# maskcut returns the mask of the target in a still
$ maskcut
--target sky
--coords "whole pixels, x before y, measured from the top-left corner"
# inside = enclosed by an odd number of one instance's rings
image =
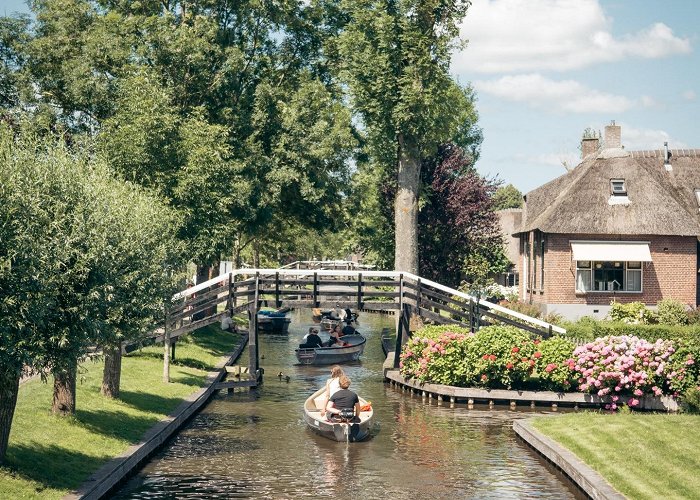
[[[613,120],[622,127],[622,142],[627,150],[660,149],[666,140],[671,148],[700,148],[700,2],[693,0],[473,0],[460,29],[462,38],[468,41],[465,49],[453,53],[452,72],[461,84],[474,86],[484,140],[477,168],[481,174],[512,184],[525,193],[563,174],[578,163],[580,138],[586,127],[600,132]],[[23,0],[0,0],[0,14],[29,11]]]
[[[484,136],[481,158],[476,166],[480,173],[512,184],[525,193],[565,173],[564,163],[572,168],[580,162],[579,146],[582,133],[587,127],[601,132],[613,120],[621,126],[623,146],[628,150],[661,149],[666,140],[671,148],[700,148],[700,59],[697,52],[700,39],[700,1],[688,0],[474,0],[461,27],[461,37],[468,40],[467,47],[453,55],[452,71],[462,84],[472,83],[478,97],[477,107]]]

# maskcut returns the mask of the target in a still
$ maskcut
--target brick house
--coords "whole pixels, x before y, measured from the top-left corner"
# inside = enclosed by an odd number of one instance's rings
[[[520,295],[522,300],[539,306],[544,313],[554,312],[571,319],[586,315],[600,318],[606,316],[612,301],[623,302],[640,301],[650,306],[665,298],[676,299],[694,308],[699,304],[700,192],[700,150],[627,151],[621,145],[621,128],[615,124],[605,127],[605,148],[600,148],[597,138],[583,140],[581,163],[566,174],[526,194],[520,228],[512,236],[519,238],[519,257],[515,267],[520,274]]]

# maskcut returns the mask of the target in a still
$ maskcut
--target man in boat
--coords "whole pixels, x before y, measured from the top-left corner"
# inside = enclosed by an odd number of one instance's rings
[[[344,420],[350,422],[357,422],[361,411],[361,408],[358,395],[353,391],[349,389],[351,382],[350,378],[343,374],[339,380],[340,389],[330,397],[326,406],[326,410],[329,420]]]
[[[329,318],[333,320],[342,321],[345,319],[346,311],[341,307],[340,303],[336,303],[336,307],[330,311]]]
[[[342,333],[341,337],[347,335],[352,335],[357,333],[356,329],[349,323],[342,328],[341,333]]]
[[[310,327],[309,332],[304,338],[304,343],[300,344],[299,348],[314,348],[323,346],[322,340],[318,334],[318,330],[314,327]]]

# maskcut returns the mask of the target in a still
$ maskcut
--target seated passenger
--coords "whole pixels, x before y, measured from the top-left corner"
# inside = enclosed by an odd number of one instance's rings
[[[298,347],[303,348],[309,348],[322,347],[323,345],[322,340],[318,334],[318,329],[311,327],[308,334],[305,337],[305,342]]]
[[[341,412],[351,413],[353,416],[350,421],[356,421],[361,412],[361,408],[358,395],[349,389],[351,381],[346,375],[341,375],[339,381],[340,389],[332,395],[329,399],[325,409],[330,419],[337,419]]]
[[[342,329],[342,334],[345,335],[352,335],[358,333],[352,325],[348,323]]]

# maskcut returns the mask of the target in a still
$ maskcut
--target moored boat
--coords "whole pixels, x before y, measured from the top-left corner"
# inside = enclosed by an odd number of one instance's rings
[[[344,336],[340,339],[349,345],[342,346],[320,347],[310,348],[299,348],[295,350],[296,357],[301,364],[314,365],[320,365],[337,364],[345,362],[358,360],[363,352],[366,342],[366,338],[359,333]]]
[[[259,311],[257,316],[258,324],[258,328],[260,331],[284,333],[287,333],[291,319],[287,313],[288,309],[284,308],[276,311],[264,310]]]
[[[315,432],[329,439],[341,442],[348,441],[361,441],[369,437],[373,418],[373,410],[370,404],[360,396],[360,406],[368,410],[360,412],[359,420],[357,417],[352,423],[345,423],[329,421],[326,417],[321,415],[321,411],[325,402],[324,394],[326,389],[323,387],[310,396],[304,403],[304,418],[308,426]]]

